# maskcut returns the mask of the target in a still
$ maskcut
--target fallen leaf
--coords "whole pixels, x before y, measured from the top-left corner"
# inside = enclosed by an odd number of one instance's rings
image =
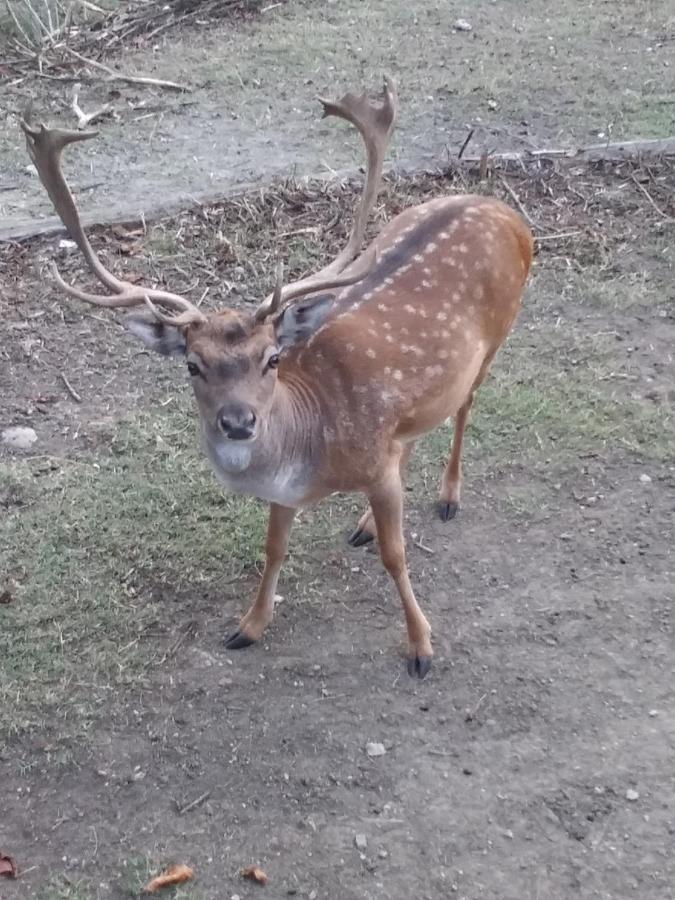
[[[18,868],[16,862],[13,857],[0,851],[0,876],[2,876],[14,879],[18,878]]]
[[[159,875],[150,880],[144,889],[143,893],[154,893],[163,888],[184,883],[191,880],[194,876],[193,870],[188,866],[181,864],[177,864],[171,866]]]
[[[9,589],[4,589],[0,595],[0,604],[7,604],[11,603],[15,599],[13,595]],[[2,858],[0,855],[0,866]]]
[[[261,868],[254,866],[248,866],[240,871],[241,876],[250,880],[254,881],[259,884],[264,885],[268,882],[268,875]]]

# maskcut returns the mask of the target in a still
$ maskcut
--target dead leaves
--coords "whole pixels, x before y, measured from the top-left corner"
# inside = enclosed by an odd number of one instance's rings
[[[257,883],[264,886],[268,881],[268,875],[261,868],[254,866],[249,866],[240,871],[241,876]]]
[[[14,879],[18,878],[18,867],[13,857],[0,851],[0,875],[9,878]]]
[[[159,875],[150,880],[142,892],[148,894],[154,893],[164,888],[182,884],[191,880],[194,876],[193,870],[189,867],[183,864],[176,864],[171,866]]]

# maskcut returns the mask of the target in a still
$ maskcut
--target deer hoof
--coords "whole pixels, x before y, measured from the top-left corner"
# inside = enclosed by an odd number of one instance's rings
[[[238,629],[225,639],[225,648],[229,650],[236,650],[245,648],[257,642]]]
[[[432,657],[428,656],[416,656],[407,658],[407,671],[410,677],[417,677],[421,680],[427,675],[431,668],[432,662]]]
[[[442,501],[437,504],[438,515],[443,522],[449,521],[455,517],[459,509],[459,504],[455,502],[446,502]]]
[[[348,544],[353,547],[358,547],[366,545],[374,540],[374,535],[369,531],[362,529],[357,529],[348,537]]]

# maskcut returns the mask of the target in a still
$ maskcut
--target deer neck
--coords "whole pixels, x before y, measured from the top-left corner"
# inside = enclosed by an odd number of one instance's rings
[[[220,440],[202,430],[204,448],[217,476],[227,488],[235,492],[255,496],[261,499],[293,507],[301,505],[312,492],[313,477],[320,465],[322,446],[321,419],[317,394],[300,378],[287,376],[278,380],[270,413],[255,441],[249,443]]]

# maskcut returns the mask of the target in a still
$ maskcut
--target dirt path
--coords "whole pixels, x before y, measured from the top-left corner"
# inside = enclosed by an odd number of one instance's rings
[[[444,2],[386,0],[304,3],[294,0],[247,23],[224,21],[206,29],[173,32],[151,50],[128,52],[107,62],[121,69],[189,83],[195,90],[183,96],[116,84],[112,96],[107,84],[83,88],[79,100],[89,110],[112,98],[116,120],[103,123],[97,143],[69,152],[68,170],[89,222],[174,212],[200,198],[226,194],[238,185],[269,181],[269,177],[325,173],[361,162],[360,150],[345,130],[319,122],[316,94],[331,95],[359,85],[377,86],[384,71],[393,74],[400,86],[402,112],[391,157],[426,162],[440,162],[448,150],[455,152],[473,126],[473,147],[490,149],[586,143],[605,138],[663,137],[672,132],[672,79],[669,64],[669,2],[634,2],[617,13],[614,4],[601,4],[583,12],[572,0],[551,6],[541,0],[517,4],[479,0],[467,11]],[[38,114],[71,123],[70,84],[31,80],[6,91],[0,119],[0,236],[7,238],[31,231],[52,212],[35,177],[29,173],[16,115],[31,96]],[[452,28],[459,15],[469,19],[472,32]]]

